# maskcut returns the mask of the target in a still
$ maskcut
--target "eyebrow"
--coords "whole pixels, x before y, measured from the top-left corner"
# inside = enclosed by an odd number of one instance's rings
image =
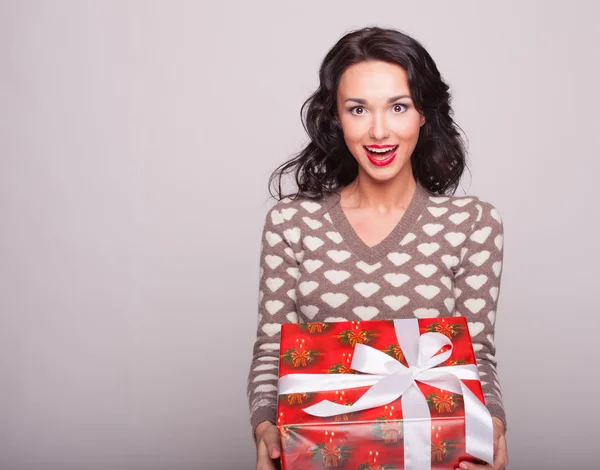
[[[400,95],[389,98],[386,102],[391,103],[398,100],[402,98],[407,98],[411,99],[409,95]],[[344,101],[344,103],[345,103],[349,101],[353,101],[356,102],[360,104],[367,104],[367,100],[358,98],[349,98]]]

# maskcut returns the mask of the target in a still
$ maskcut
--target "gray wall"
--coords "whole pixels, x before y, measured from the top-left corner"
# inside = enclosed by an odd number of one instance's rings
[[[427,47],[452,88],[457,120],[468,136],[472,175],[466,175],[461,190],[493,202],[506,222],[505,262],[497,325],[499,367],[509,422],[508,444],[512,469],[594,468],[598,412],[593,393],[596,389],[599,257],[598,140],[599,7],[592,1],[528,1],[380,2],[348,1],[260,2],[104,1],[1,1],[0,9],[0,469],[37,470],[252,468],[255,455],[246,416],[245,383],[255,333],[260,232],[268,207],[266,184],[271,170],[297,150],[306,139],[298,117],[301,104],[317,84],[317,68],[325,53],[346,30],[371,24],[395,27],[415,36]]]

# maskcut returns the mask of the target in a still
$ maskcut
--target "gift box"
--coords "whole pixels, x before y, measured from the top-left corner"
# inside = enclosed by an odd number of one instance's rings
[[[493,430],[491,417],[485,405],[467,322],[464,317],[409,319],[324,323],[284,324],[281,330],[277,425],[280,433],[282,449],[281,463],[284,470],[335,468],[357,470],[405,469],[409,470],[454,469],[462,459],[482,464],[493,462]]]

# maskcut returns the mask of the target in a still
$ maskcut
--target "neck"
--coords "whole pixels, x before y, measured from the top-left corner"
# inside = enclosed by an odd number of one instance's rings
[[[411,201],[417,186],[412,171],[399,174],[394,180],[383,182],[378,182],[359,171],[357,178],[342,190],[342,198],[346,207],[353,208],[367,208],[374,209],[381,212],[387,212],[391,210],[399,208],[406,209]]]

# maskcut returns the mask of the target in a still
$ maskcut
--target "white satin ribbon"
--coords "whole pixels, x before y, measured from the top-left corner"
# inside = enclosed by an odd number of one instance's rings
[[[327,417],[383,406],[401,398],[404,432],[405,470],[429,470],[431,466],[431,417],[426,398],[417,385],[417,381],[461,395],[464,401],[466,434],[466,452],[491,464],[493,460],[493,423],[489,411],[460,379],[479,379],[477,365],[446,366],[437,367],[451,356],[453,345],[449,338],[439,333],[419,333],[418,319],[399,319],[394,321],[396,335],[409,367],[383,352],[363,344],[355,344],[351,368],[364,374],[287,374],[278,380],[278,394],[284,394],[335,390],[368,386],[372,387],[351,406],[324,400],[302,410],[314,416]],[[444,346],[449,346],[450,350],[438,355],[434,355]]]

